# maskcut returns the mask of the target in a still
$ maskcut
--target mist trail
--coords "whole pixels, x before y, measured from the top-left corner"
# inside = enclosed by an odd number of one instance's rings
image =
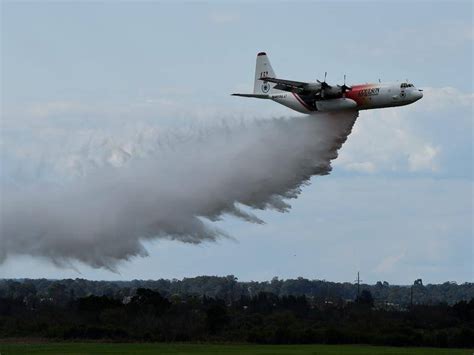
[[[82,179],[61,187],[35,187],[27,191],[9,190],[2,185],[2,195],[0,245],[0,264],[10,255],[23,254],[48,258],[58,265],[66,265],[73,261],[80,261],[97,268],[102,267],[115,270],[120,261],[147,254],[142,242],[148,239],[163,238],[189,243],[198,243],[228,236],[226,232],[216,228],[206,220],[215,221],[225,214],[230,214],[254,223],[263,223],[257,216],[239,207],[243,205],[255,209],[274,209],[283,213],[290,208],[287,200],[296,197],[312,176],[328,174],[331,169],[330,160],[337,158],[337,152],[349,134],[357,116],[355,111],[314,117],[264,120],[243,124],[217,127],[203,132],[197,130],[184,139],[168,139],[167,144],[152,154],[140,159],[132,159],[120,168],[106,167],[96,170]]]

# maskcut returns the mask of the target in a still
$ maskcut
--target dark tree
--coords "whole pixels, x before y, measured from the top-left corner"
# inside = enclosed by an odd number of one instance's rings
[[[374,300],[372,295],[370,291],[366,290],[363,290],[359,296],[357,297],[356,302],[357,303],[361,305],[364,305],[372,307],[374,306]]]

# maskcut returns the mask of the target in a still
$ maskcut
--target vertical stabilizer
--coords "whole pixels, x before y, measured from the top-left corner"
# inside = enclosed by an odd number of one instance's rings
[[[269,94],[275,84],[267,82],[260,80],[260,78],[267,77],[274,78],[276,77],[268,57],[265,52],[261,52],[257,54],[255,74],[254,89],[254,94]]]

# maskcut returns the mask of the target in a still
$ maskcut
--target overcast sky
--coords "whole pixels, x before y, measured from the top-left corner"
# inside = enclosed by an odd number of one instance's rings
[[[363,281],[407,284],[420,277],[426,282],[474,281],[473,234],[473,6],[471,1],[349,2],[216,3],[102,2],[2,2],[1,152],[0,180],[4,186],[30,184],[40,181],[68,183],[76,172],[70,158],[81,159],[81,149],[92,140],[112,154],[115,147],[133,143],[134,137],[155,127],[162,130],[218,124],[228,120],[298,116],[294,112],[273,102],[230,97],[231,92],[252,92],[256,52],[266,51],[278,77],[307,81],[322,77],[327,70],[329,83],[341,83],[345,73],[349,84],[382,81],[394,82],[408,79],[424,91],[424,98],[411,106],[362,112],[329,175],[315,178],[292,203],[290,212],[255,211],[266,224],[252,224],[230,217],[214,223],[235,238],[195,245],[163,240],[145,243],[149,256],[122,263],[116,273],[75,262],[70,268],[59,268],[48,261],[24,255],[10,255],[0,267],[0,277],[119,279],[150,279],[232,274],[243,280],[302,277],[351,282],[360,270]]]

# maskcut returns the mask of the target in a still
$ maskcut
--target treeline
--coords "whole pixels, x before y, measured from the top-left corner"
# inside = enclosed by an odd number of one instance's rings
[[[175,295],[190,295],[211,297],[229,301],[239,300],[241,296],[252,297],[262,292],[272,293],[279,297],[286,296],[299,296],[304,295],[312,299],[331,301],[348,301],[356,299],[358,287],[351,283],[339,283],[320,280],[310,280],[303,278],[281,280],[275,277],[271,281],[259,282],[239,282],[234,276],[230,275],[225,277],[203,276],[178,280],[174,279],[119,281],[91,281],[83,279],[50,280],[44,279],[0,280],[0,297],[11,297],[15,298],[37,296],[44,299],[53,299],[59,303],[92,295],[109,297],[123,300],[134,295],[138,288],[145,288],[160,292],[163,296],[168,297]],[[453,282],[423,285],[422,280],[418,279],[410,286],[389,285],[386,281],[380,281],[373,285],[361,284],[361,288],[370,291],[377,305],[390,304],[396,307],[406,307],[412,304],[437,304],[441,302],[451,305],[463,300],[469,301],[474,295],[474,283],[457,284]]]
[[[327,344],[359,343],[379,345],[451,347],[474,347],[474,299],[453,304],[414,305],[405,310],[384,309],[375,307],[371,292],[364,289],[353,302],[316,300],[305,296],[279,296],[273,293],[261,292],[251,296],[242,295],[237,299],[230,301],[223,299],[192,295],[180,296],[176,294],[166,297],[151,289],[139,288],[128,298],[90,295],[85,297],[71,297],[67,300],[57,301],[54,297],[44,298],[37,295],[0,297],[0,338],[48,338],[54,340],[89,340],[183,342],[246,342],[268,344],[322,343]]]

